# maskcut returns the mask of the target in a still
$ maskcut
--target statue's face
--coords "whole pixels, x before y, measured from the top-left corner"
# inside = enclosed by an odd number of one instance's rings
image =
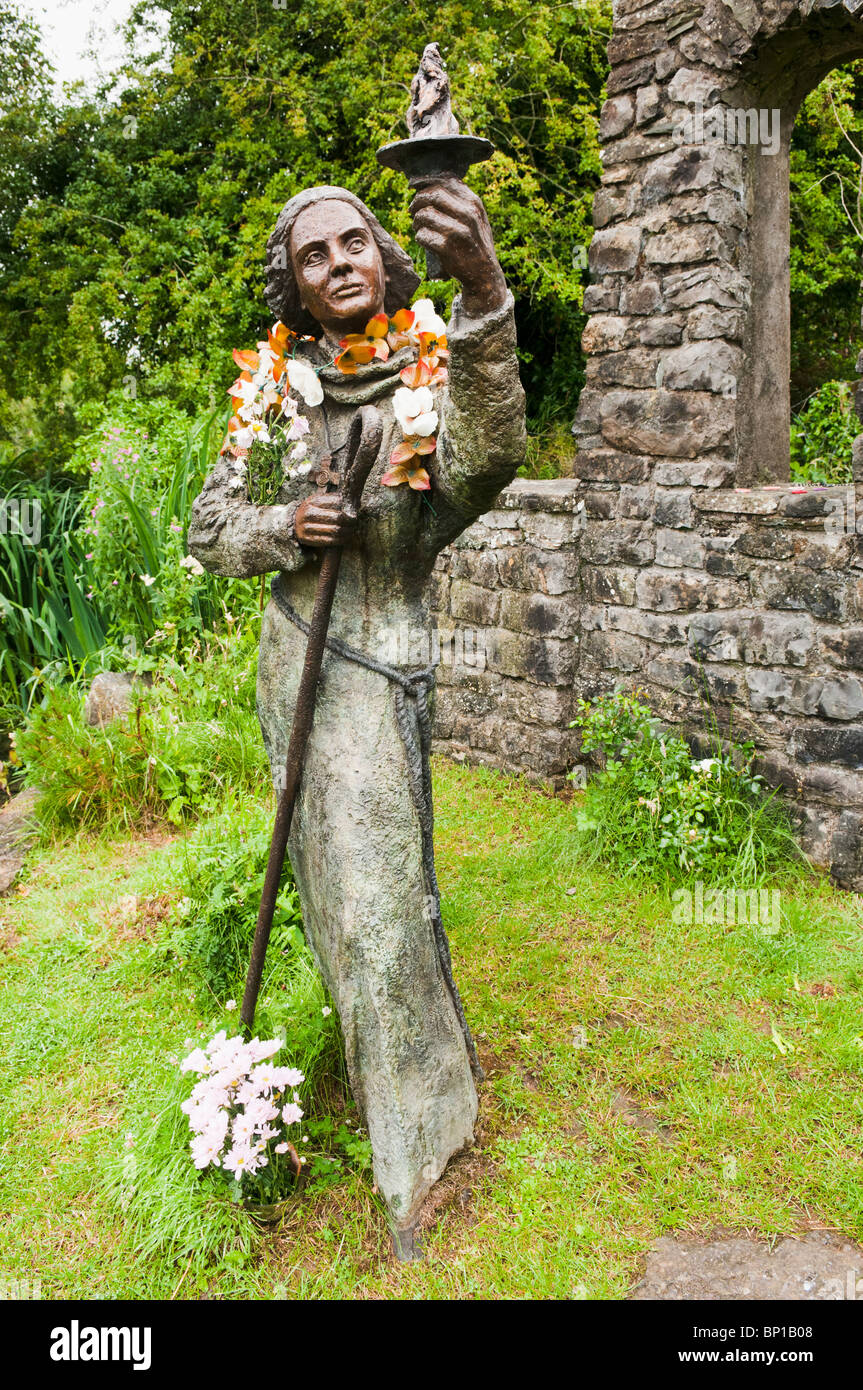
[[[386,278],[380,251],[362,215],[348,203],[334,199],[322,201],[303,210],[294,222],[289,249],[303,304],[331,338],[337,339],[350,332],[362,332],[368,320],[383,309]]]

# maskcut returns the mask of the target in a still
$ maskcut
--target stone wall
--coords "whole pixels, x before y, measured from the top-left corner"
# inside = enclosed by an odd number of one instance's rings
[[[593,208],[592,282],[585,292],[587,373],[573,428],[578,444],[574,478],[554,483],[516,483],[439,563],[435,584],[440,626],[465,633],[485,657],[482,669],[455,659],[441,667],[437,717],[438,745],[456,757],[507,767],[558,783],[578,758],[577,736],[567,728],[578,700],[621,685],[645,687],[654,709],[698,743],[710,713],[724,735],[754,740],[767,778],[793,797],[804,845],[841,883],[863,890],[863,435],[853,446],[854,487],[804,490],[788,486],[790,406],[789,149],[799,103],[831,68],[863,53],[863,0],[615,0],[608,91],[600,126],[604,170]],[[863,384],[856,402],[863,419]]]
[[[568,729],[578,700],[619,686],[644,688],[655,711],[700,746],[710,717],[723,735],[755,742],[764,774],[791,797],[805,850],[846,886],[863,889],[863,535],[863,487],[731,489],[707,487],[700,465],[666,465],[654,484],[602,484],[576,479],[547,483],[518,482],[501,495],[498,508],[472,527],[439,561],[434,599],[443,638],[436,717],[436,746],[456,759],[515,770],[558,786],[579,759],[577,732]]]

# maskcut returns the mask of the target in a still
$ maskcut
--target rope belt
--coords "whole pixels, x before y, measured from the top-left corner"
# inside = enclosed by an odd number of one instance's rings
[[[427,899],[432,905],[431,917],[435,944],[444,979],[452,1000],[465,1041],[472,1072],[479,1081],[484,1075],[453,976],[450,949],[443,923],[434,859],[433,836],[433,815],[430,766],[432,731],[429,699],[435,683],[435,665],[430,665],[415,672],[406,673],[368,656],[335,637],[326,637],[326,648],[344,659],[383,676],[393,684],[396,720],[406,755],[410,793],[420,823],[423,868],[428,890]],[[271,581],[271,594],[280,612],[306,636],[311,626],[295,610],[285,595],[281,573]]]

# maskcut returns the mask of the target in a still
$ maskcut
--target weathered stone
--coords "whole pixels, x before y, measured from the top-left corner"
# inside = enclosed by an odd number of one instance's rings
[[[633,269],[638,259],[641,245],[642,233],[640,226],[631,224],[619,224],[613,227],[602,230],[596,233],[592,240],[589,256],[590,271],[596,275],[624,272]]]
[[[654,521],[657,526],[679,529],[692,527],[691,491],[680,489],[667,490],[657,489],[655,493]]]
[[[722,308],[736,309],[748,306],[750,292],[745,277],[728,265],[711,267],[699,267],[666,275],[662,281],[662,294],[668,309],[686,308],[706,303]]]
[[[665,487],[690,487],[719,489],[725,487],[734,477],[734,465],[727,460],[706,458],[690,462],[660,462],[656,464],[653,477],[657,485]]]
[[[664,571],[650,571],[639,575],[636,584],[637,600],[640,607],[658,612],[679,611],[692,611],[702,606],[705,587],[703,575]]]
[[[835,720],[850,720],[863,713],[863,688],[857,679],[851,677],[841,680],[836,679],[826,681],[823,686],[818,703],[818,711],[823,717]]]
[[[726,404],[709,393],[658,390],[641,392],[613,390],[603,396],[599,405],[601,433],[608,442],[629,452],[655,454],[674,457],[694,457],[701,452],[710,451],[732,440],[734,419]]]
[[[577,583],[578,571],[578,555],[573,551],[556,550],[550,551],[534,546],[525,545],[510,549],[500,555],[500,583],[506,587],[555,595],[559,595],[571,591]]]
[[[743,314],[736,310],[723,310],[712,304],[701,304],[694,308],[690,314],[687,323],[688,337],[692,340],[723,338],[737,342],[742,338],[745,320]]]
[[[824,635],[822,639],[824,648],[829,657],[841,666],[863,672],[863,626],[854,626],[841,631]]]
[[[451,551],[451,574],[453,579],[466,579],[487,589],[494,589],[497,585],[499,576],[498,561],[498,552],[492,550],[478,551],[460,549]]]
[[[680,67],[668,86],[668,96],[672,102],[687,105],[699,104],[704,108],[710,107],[720,94],[721,84],[718,74]]]
[[[787,617],[774,613],[762,613],[753,616],[746,629],[744,647],[744,658],[747,663],[763,665],[781,665],[803,667],[807,664],[815,642],[815,630],[813,622],[809,616]]]
[[[743,355],[741,350],[730,345],[720,339],[694,343],[664,353],[661,364],[661,383],[670,389],[708,391],[730,396],[736,394],[738,378],[742,367]]]
[[[589,318],[582,335],[582,347],[587,354],[615,352],[622,348],[628,324],[627,318],[611,315],[602,315]]]
[[[713,227],[707,225],[681,226],[675,231],[651,237],[647,240],[644,253],[647,263],[651,265],[677,265],[698,261],[722,259],[725,249],[721,234]]]
[[[629,208],[630,200],[625,190],[617,190],[605,187],[601,187],[595,192],[592,209],[592,220],[595,228],[602,228],[617,219],[625,217]]]
[[[734,549],[747,556],[764,559],[783,560],[789,559],[794,553],[794,542],[787,533],[778,529],[759,529],[744,532],[734,542]]]
[[[668,567],[697,569],[704,566],[706,547],[703,538],[691,532],[671,529],[657,529],[655,564]]]
[[[461,621],[486,627],[496,625],[500,609],[500,597],[496,592],[462,580],[454,580],[451,587],[450,604],[450,611],[453,617]]]
[[[585,494],[585,508],[588,519],[611,520],[618,514],[619,493],[611,489],[607,485],[605,490],[596,490]]]
[[[636,580],[637,570],[631,568],[586,566],[583,573],[582,588],[584,599],[589,603],[608,603],[618,605],[634,605],[636,601]]]
[[[692,618],[689,623],[687,637],[689,650],[693,656],[700,660],[731,661],[739,661],[741,652],[740,619],[737,614],[705,613]]]
[[[503,593],[500,607],[501,625],[512,631],[517,631],[530,636],[565,638],[574,636],[578,627],[578,614],[576,606],[567,598],[521,592],[516,590],[508,590]]]
[[[804,764],[815,762],[822,763],[835,762],[859,771],[863,771],[863,727],[837,728],[824,728],[806,725],[795,730],[790,743],[790,753]]]
[[[659,364],[658,352],[645,347],[613,353],[601,358],[593,358],[588,364],[588,369],[593,368],[589,377],[591,386],[595,386],[598,382],[605,386],[651,387],[655,385]]]
[[[617,482],[633,482],[642,481],[650,475],[650,459],[643,456],[638,456],[606,448],[579,449],[576,461],[577,472],[582,479],[589,480]]]
[[[607,100],[603,105],[600,118],[600,137],[604,140],[611,140],[620,135],[632,125],[635,112],[635,101],[632,95],[628,92]]]
[[[582,544],[582,556],[585,561],[601,564],[644,565],[650,563],[654,555],[655,541],[650,527],[635,521],[620,521],[613,524],[596,524],[585,537]]]
[[[583,308],[585,312],[590,314],[601,313],[614,313],[618,306],[620,291],[618,286],[606,286],[599,283],[585,287],[583,302]]]
[[[653,346],[669,346],[680,343],[682,338],[685,324],[681,316],[670,315],[651,317],[638,331],[640,341],[646,345]]]
[[[628,634],[597,631],[586,634],[583,642],[584,659],[595,664],[604,670],[628,672],[643,671],[648,655],[648,650],[644,642]]]
[[[636,96],[636,125],[641,126],[654,119],[659,111],[661,103],[661,95],[660,88],[654,84],[638,89]]]
[[[642,520],[648,519],[652,513],[654,491],[650,486],[625,484],[620,487],[619,497],[620,505],[619,511],[622,518]]]
[[[816,575],[811,572],[785,568],[781,570],[764,570],[753,576],[753,590],[770,608],[804,611],[808,611],[816,617],[832,622],[842,621],[846,614],[848,601],[847,583],[843,575],[827,574]]]
[[[678,145],[672,150],[663,154],[652,163],[645,174],[643,185],[643,197],[645,206],[651,206],[687,191],[706,188],[718,179],[718,166],[722,163],[717,147],[711,145],[689,146]]]
[[[570,640],[530,637],[502,629],[497,629],[488,635],[490,639],[488,668],[507,676],[524,678],[545,685],[568,685],[574,677],[578,647]]]
[[[85,700],[84,709],[84,722],[91,726],[104,728],[116,720],[125,717],[131,709],[134,690],[152,682],[152,676],[144,677],[129,673],[103,672],[93,678]]]
[[[842,811],[831,841],[831,874],[839,884],[856,892],[863,891],[863,815],[850,811]]]
[[[660,311],[662,303],[661,292],[659,282],[654,279],[643,279],[624,286],[620,293],[620,314],[625,315],[650,315]]]

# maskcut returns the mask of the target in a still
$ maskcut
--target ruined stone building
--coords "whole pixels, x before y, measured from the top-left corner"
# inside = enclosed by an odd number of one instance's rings
[[[661,716],[697,738],[709,717],[756,743],[767,779],[790,794],[808,855],[846,886],[863,889],[863,434],[855,441],[853,487],[790,487],[789,148],[795,117],[803,98],[833,67],[863,55],[863,0],[615,0],[608,94],[601,120],[604,173],[595,200],[585,335],[587,382],[577,403],[575,477],[547,482],[517,481],[439,563],[436,598],[441,632],[454,632],[456,660],[445,644],[439,675],[437,745],[455,756],[559,781],[578,759],[578,735],[568,728],[577,700],[620,685],[643,687]],[[468,658],[468,632],[484,633],[485,649]],[[863,418],[863,385],[855,398]]]

